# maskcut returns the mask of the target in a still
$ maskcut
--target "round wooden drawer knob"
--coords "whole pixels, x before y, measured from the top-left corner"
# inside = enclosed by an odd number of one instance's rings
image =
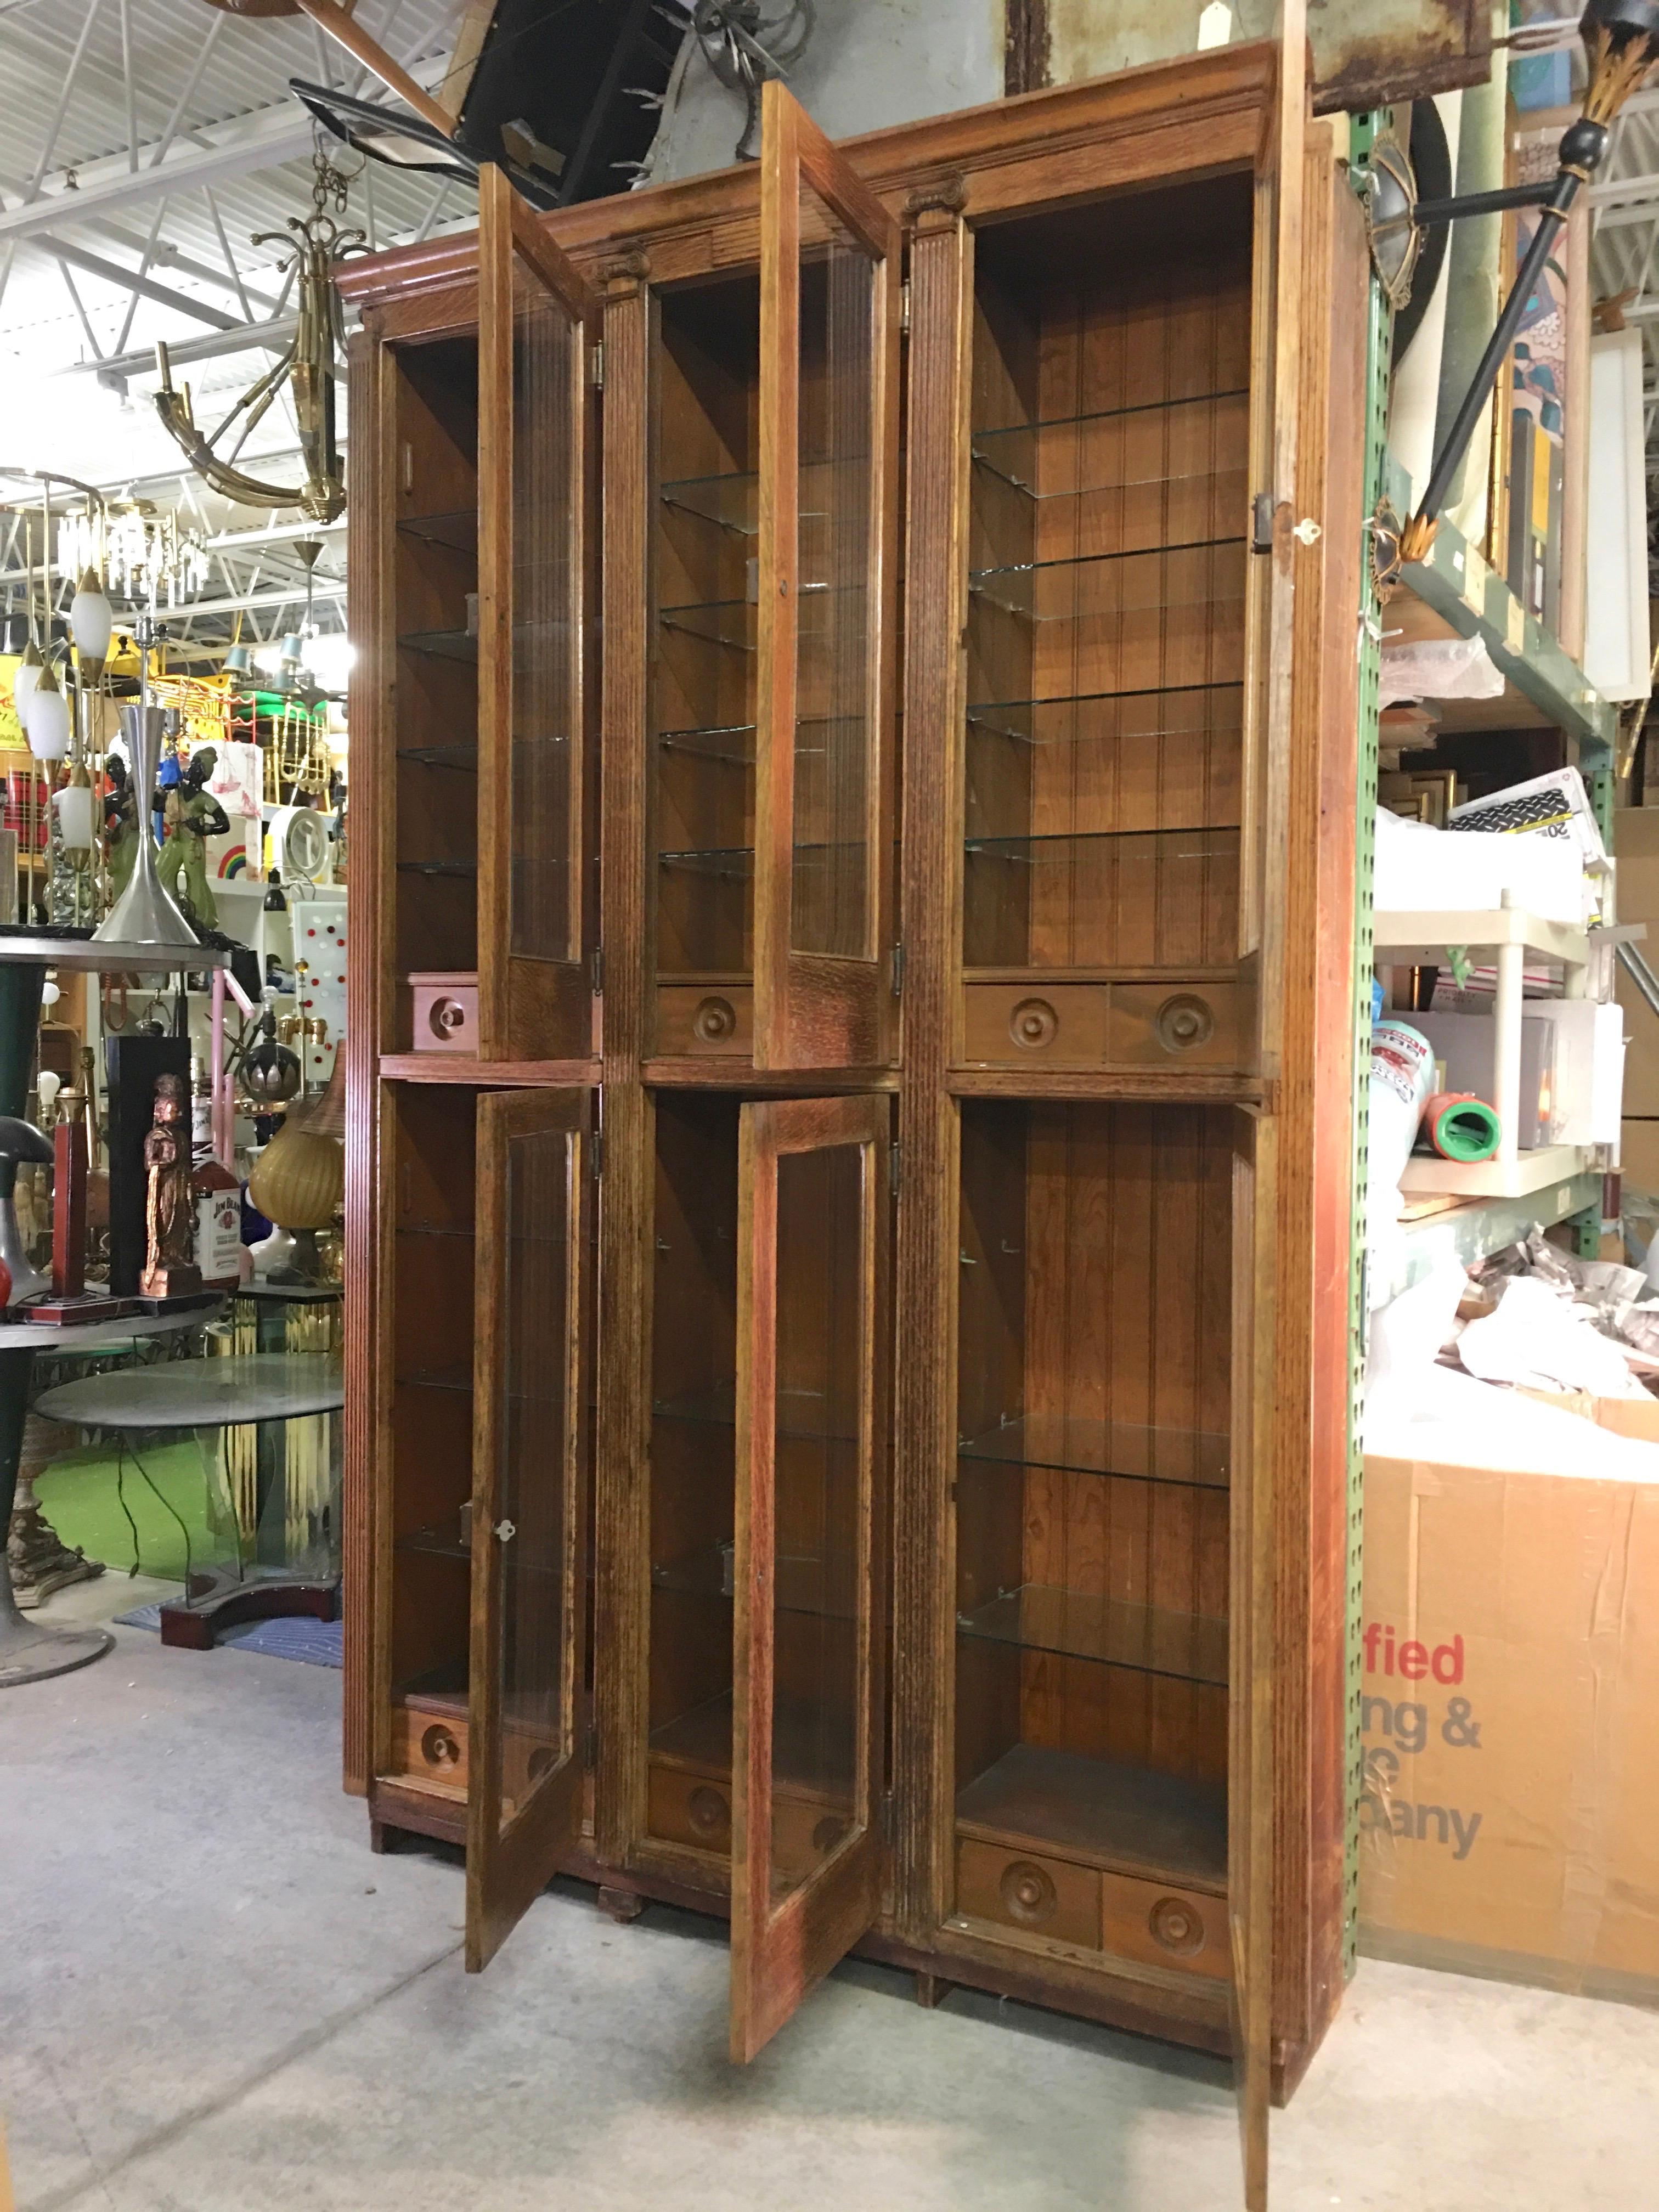
[[[701,1000],[694,1012],[691,1025],[694,1036],[703,1043],[714,1044],[725,1042],[734,1035],[738,1024],[735,1012],[730,1002],[720,996],[708,996]]]
[[[1058,1902],[1054,1883],[1046,1870],[1031,1862],[1013,1862],[1004,1870],[1000,1885],[1000,1893],[1011,1918],[1022,1926],[1040,1927],[1054,1916]]]
[[[1159,1006],[1154,1023],[1158,1042],[1169,1051],[1188,1051],[1202,1045],[1212,1036],[1215,1025],[1212,1010],[1204,1000],[1192,994],[1178,994],[1168,999]]]
[[[425,1730],[420,1741],[422,1756],[429,1765],[441,1770],[453,1769],[459,1765],[461,1755],[458,1740],[449,1729],[441,1724],[434,1724]]]
[[[1018,1002],[1012,1010],[1009,1020],[1010,1035],[1017,1046],[1028,1050],[1042,1049],[1052,1042],[1057,1033],[1059,1024],[1057,1014],[1050,1003],[1032,997]]]
[[[721,1839],[730,1832],[730,1805],[724,1794],[711,1785],[702,1784],[692,1790],[687,1802],[687,1812],[690,1826],[700,1837]]]
[[[454,1035],[465,1026],[467,1018],[466,1009],[460,1001],[452,997],[440,997],[433,1001],[428,1014],[428,1022],[434,1034],[441,1039],[447,1039]]]
[[[1190,1957],[1203,1948],[1206,1935],[1201,1917],[1188,1901],[1172,1896],[1161,1899],[1152,1908],[1149,1917],[1149,1929],[1155,1941],[1163,1948],[1178,1956]]]

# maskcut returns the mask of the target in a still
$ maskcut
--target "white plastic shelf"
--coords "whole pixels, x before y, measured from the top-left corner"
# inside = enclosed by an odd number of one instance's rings
[[[1516,946],[1568,967],[1583,968],[1589,962],[1588,933],[1508,907],[1480,911],[1377,912],[1375,916],[1375,948],[1380,964],[1444,964],[1450,947],[1480,949]]]
[[[1400,1188],[1406,1195],[1438,1194],[1479,1200],[1523,1198],[1553,1185],[1565,1186],[1582,1175],[1595,1172],[1595,1149],[1574,1146],[1557,1146],[1519,1151],[1510,1158],[1497,1158],[1476,1164],[1459,1164],[1431,1157],[1413,1156],[1401,1176]],[[1564,1200],[1556,1218],[1570,1210]]]

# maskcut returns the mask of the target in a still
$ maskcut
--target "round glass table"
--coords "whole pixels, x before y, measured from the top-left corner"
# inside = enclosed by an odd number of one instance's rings
[[[327,1352],[221,1356],[87,1376],[43,1393],[35,1409],[46,1419],[114,1435],[118,1447],[118,1488],[124,1500],[127,1468],[133,1468],[179,1523],[185,1542],[185,1592],[161,1608],[161,1639],[178,1647],[209,1649],[222,1629],[246,1621],[295,1613],[334,1619],[338,1602],[341,1363]],[[202,1525],[192,1529],[144,1465],[150,1438],[191,1437],[198,1452],[204,1509]],[[248,1431],[257,1438],[252,1453],[236,1449],[236,1439]]]
[[[134,1316],[100,1324],[57,1325],[37,1322],[0,1323],[0,1528],[9,1528],[34,1358],[38,1355],[95,1354],[125,1351],[146,1339],[173,1334],[213,1319],[218,1309],[212,1305],[156,1316]],[[61,1674],[97,1660],[113,1647],[113,1635],[101,1627],[57,1628],[18,1611],[3,1552],[0,1550],[0,1689]],[[93,1384],[126,1378],[106,1375],[86,1378]],[[72,1390],[84,1386],[78,1382],[59,1387]]]

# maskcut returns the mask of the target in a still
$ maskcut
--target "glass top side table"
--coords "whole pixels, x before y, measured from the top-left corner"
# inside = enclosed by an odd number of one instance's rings
[[[186,1539],[186,1593],[161,1607],[161,1640],[174,1646],[205,1650],[228,1626],[295,1613],[331,1620],[338,1607],[340,1428],[343,1389],[340,1361],[325,1352],[236,1354],[85,1377],[44,1393],[36,1408],[46,1418],[114,1435],[118,1445],[118,1484],[125,1483],[129,1465],[168,1504],[144,1464],[149,1437],[173,1433],[195,1439],[204,1485],[205,1535],[175,1514]],[[257,1441],[251,1455],[240,1445],[250,1432]]]

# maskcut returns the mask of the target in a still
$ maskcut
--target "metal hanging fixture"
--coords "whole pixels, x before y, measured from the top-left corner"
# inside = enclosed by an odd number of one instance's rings
[[[704,56],[718,81],[745,100],[745,125],[734,150],[737,161],[757,158],[755,139],[759,123],[760,87],[767,78],[787,78],[787,68],[804,51],[814,27],[813,0],[696,0],[692,27]]]
[[[160,418],[198,474],[212,489],[234,501],[265,507],[297,507],[313,521],[332,521],[345,507],[343,466],[336,432],[335,379],[344,342],[340,304],[332,283],[334,269],[348,254],[367,244],[363,230],[341,228],[334,217],[345,214],[349,176],[333,167],[318,134],[313,152],[313,213],[289,219],[283,232],[253,234],[252,241],[295,246],[285,267],[297,262],[297,311],[295,336],[278,362],[246,391],[212,432],[204,434],[194,421],[189,386],[174,390],[166,343],[155,347],[161,386],[155,398]],[[285,386],[292,396],[306,471],[304,484],[288,488],[260,481],[234,465],[242,447]]]

